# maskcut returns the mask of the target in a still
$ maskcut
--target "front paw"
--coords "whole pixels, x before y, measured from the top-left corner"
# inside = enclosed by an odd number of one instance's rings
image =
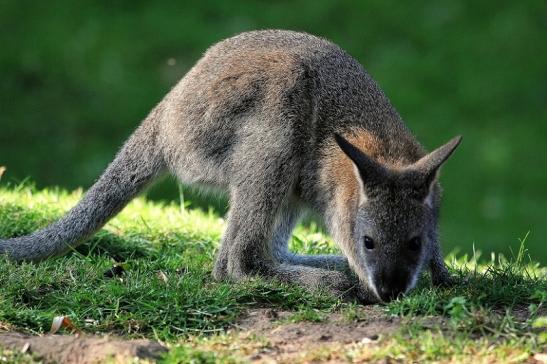
[[[366,284],[361,282],[353,275],[349,275],[351,284],[351,288],[346,290],[344,295],[342,297],[345,301],[352,302],[357,302],[366,305],[380,303],[381,301],[378,297]]]
[[[354,299],[355,294],[354,289],[354,285],[352,281],[349,276],[341,272],[335,271],[327,271],[322,274],[318,277],[318,281],[308,287],[315,287],[320,290],[326,292],[343,300],[350,300]]]
[[[376,303],[380,303],[381,301],[380,300],[369,287],[364,284],[360,282],[358,282],[354,288],[355,297],[359,303],[366,305],[374,304]]]

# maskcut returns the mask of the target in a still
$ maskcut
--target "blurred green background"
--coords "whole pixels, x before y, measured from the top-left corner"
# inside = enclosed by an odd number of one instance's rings
[[[547,116],[545,104],[547,93],[547,6],[545,1],[466,1],[452,0],[404,2],[396,1],[250,1],[233,0],[189,2],[136,1],[0,1],[0,164],[8,168],[1,183],[16,182],[28,177],[42,187],[57,185],[68,188],[89,187],[112,158],[118,147],[138,123],[212,43],[246,30],[268,28],[302,30],[331,39],[359,60],[379,83],[421,142],[431,150],[456,134],[464,134],[464,142],[443,170],[442,179],[445,191],[441,231],[445,251],[471,252],[473,244],[488,259],[491,251],[509,253],[518,249],[520,239],[530,232],[527,242],[531,258],[547,264],[547,190]],[[153,199],[178,199],[177,185],[168,180],[148,193]],[[189,197],[195,206],[213,205],[222,211],[222,203],[195,198]]]

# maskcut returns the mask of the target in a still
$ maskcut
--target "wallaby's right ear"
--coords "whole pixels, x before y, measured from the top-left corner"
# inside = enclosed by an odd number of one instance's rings
[[[336,133],[334,135],[336,142],[341,149],[352,161],[358,170],[364,185],[379,183],[387,178],[387,171],[379,163],[372,159],[340,135]]]
[[[423,157],[412,165],[412,169],[418,171],[425,179],[425,184],[428,185],[432,183],[435,178],[438,171],[441,165],[449,158],[460,143],[463,138],[460,136],[455,137],[445,144]]]
[[[457,136],[445,144],[426,155],[410,166],[409,170],[413,176],[413,181],[420,192],[426,204],[430,206],[432,205],[431,187],[436,178],[441,165],[450,157],[462,140],[462,136]],[[416,171],[418,177],[416,179]]]

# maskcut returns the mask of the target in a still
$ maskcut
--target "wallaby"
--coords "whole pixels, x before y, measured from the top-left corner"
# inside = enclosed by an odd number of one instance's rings
[[[437,223],[440,201],[439,168],[461,141],[459,136],[428,154],[411,133],[380,88],[357,61],[335,44],[309,34],[282,30],[263,30],[243,33],[213,45],[196,64],[151,112],[125,143],[113,161],[77,205],[58,221],[32,234],[0,241],[0,251],[15,260],[38,261],[67,252],[99,229],[152,181],[168,171],[185,183],[204,185],[224,189],[229,197],[228,223],[214,264],[213,278],[237,281],[256,275],[299,284],[311,290],[324,289],[341,295],[353,292],[367,302],[388,301],[412,289],[424,267],[430,267],[433,284],[450,283],[450,276],[443,260],[437,237]],[[302,211],[308,209],[316,212],[345,256],[326,255],[302,256],[288,252],[288,241]]]

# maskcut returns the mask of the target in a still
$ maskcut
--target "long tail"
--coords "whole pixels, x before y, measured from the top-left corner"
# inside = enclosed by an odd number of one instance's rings
[[[143,122],[125,143],[114,159],[98,180],[87,192],[77,205],[58,221],[29,235],[0,241],[0,254],[6,254],[12,259],[19,261],[40,261],[49,257],[61,255],[79,244],[102,227],[106,222],[120,211],[133,198],[166,169],[160,146],[158,144],[158,112],[156,108]]]

